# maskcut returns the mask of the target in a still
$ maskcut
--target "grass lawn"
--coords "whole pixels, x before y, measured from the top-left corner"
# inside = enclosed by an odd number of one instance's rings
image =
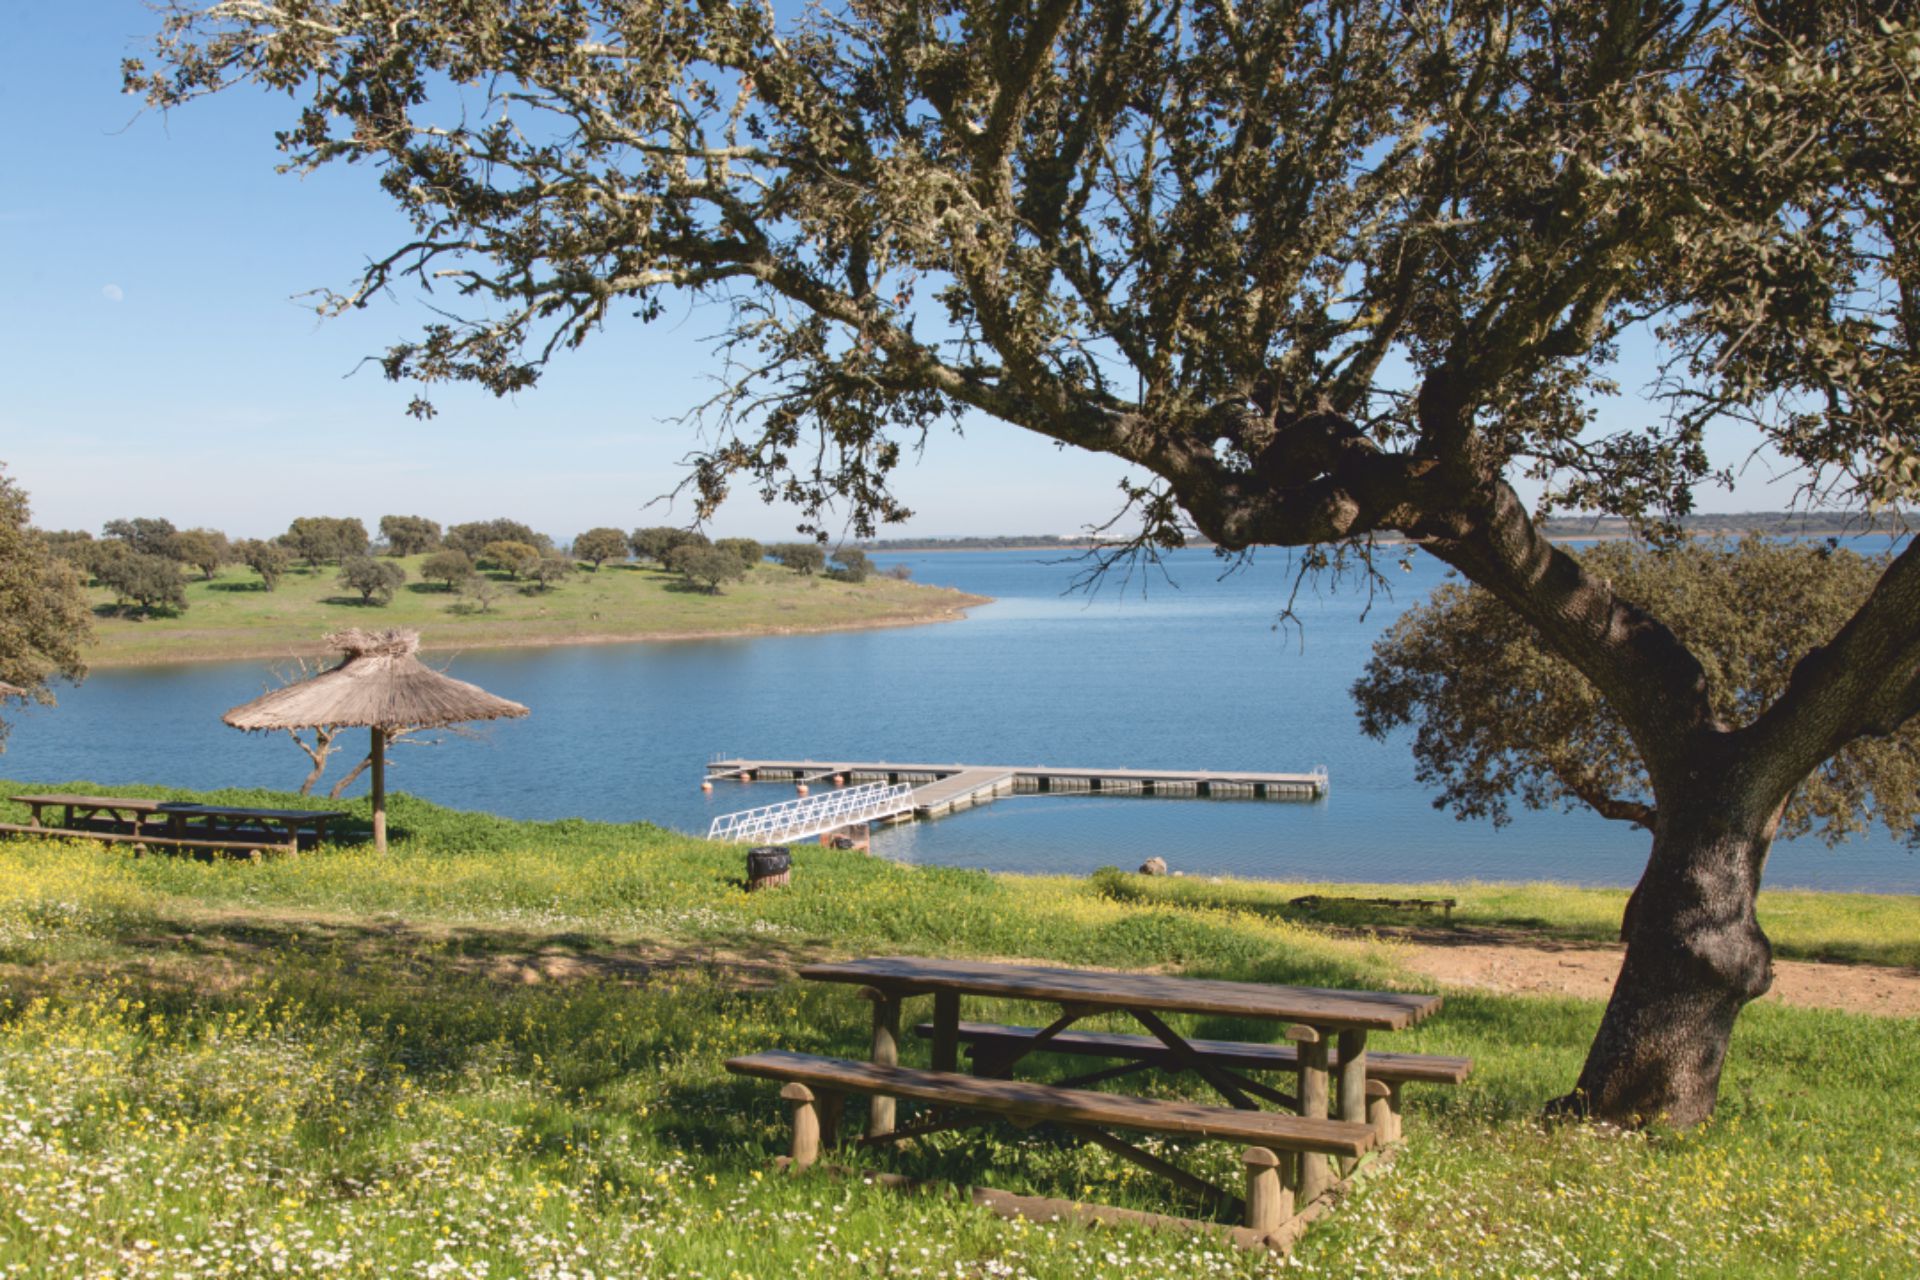
[[[90,590],[96,613],[96,641],[85,656],[94,665],[323,653],[322,634],[348,626],[419,628],[429,649],[466,648],[557,643],[591,639],[661,639],[886,625],[951,617],[983,599],[950,589],[923,586],[876,575],[857,585],[794,572],[766,563],[715,596],[649,564],[604,565],[598,572],[586,569],[548,591],[533,592],[494,573],[501,592],[485,611],[475,610],[454,593],[420,578],[421,556],[397,560],[409,578],[386,606],[370,606],[336,582],[337,568],[289,571],[274,592],[265,592],[256,573],[230,565],[211,581],[194,578],[187,587],[188,608],[176,616],[128,617],[105,589]]]
[[[1760,1005],[1742,1017],[1715,1121],[1692,1133],[1624,1136],[1536,1122],[1539,1106],[1572,1081],[1600,1012],[1596,1003],[1452,993],[1437,1018],[1380,1046],[1473,1055],[1479,1065],[1463,1089],[1409,1088],[1408,1150],[1309,1233],[1288,1264],[1196,1236],[1005,1223],[956,1200],[767,1172],[787,1133],[773,1086],[726,1076],[725,1056],[773,1046],[860,1056],[867,1008],[848,988],[816,989],[789,976],[801,958],[895,951],[1012,957],[1323,985],[1413,987],[1390,941],[1291,917],[1282,906],[1301,887],[1157,882],[1135,895],[1112,881],[906,868],[858,854],[802,847],[791,889],[746,895],[739,852],[641,824],[521,823],[447,811],[401,795],[392,804],[400,841],[385,858],[355,845],[264,863],[209,863],[53,842],[0,842],[0,1275],[153,1275],[1174,1277],[1224,1275],[1908,1277],[1920,1272],[1920,1039],[1915,1022]],[[853,1158],[904,1172],[1191,1213],[1131,1166],[1043,1129],[938,1136],[914,1150]],[[1888,898],[1863,926],[1851,898],[1768,894],[1778,934],[1809,954],[1900,954],[1920,932],[1920,898]],[[1487,917],[1534,916],[1577,933],[1607,907],[1563,892],[1467,885],[1454,893]],[[1178,1156],[1222,1177],[1237,1165],[1232,1147],[1198,1144]],[[204,797],[232,803],[299,803],[299,797],[228,791]],[[1031,1021],[1036,1008],[980,1004],[971,1013]],[[1259,1029],[1213,1018],[1189,1029],[1229,1037]]]

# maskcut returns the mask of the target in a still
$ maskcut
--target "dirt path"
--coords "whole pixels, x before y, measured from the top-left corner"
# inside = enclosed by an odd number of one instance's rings
[[[1518,994],[1559,995],[1605,1000],[1617,975],[1622,953],[1619,947],[1555,944],[1497,937],[1493,940],[1437,943],[1408,939],[1407,965],[1439,984]],[[1776,960],[1774,989],[1763,999],[1792,1005],[1898,1017],[1920,1017],[1920,969]]]

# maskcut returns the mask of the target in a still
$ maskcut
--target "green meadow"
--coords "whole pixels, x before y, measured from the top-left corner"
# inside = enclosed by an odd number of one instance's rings
[[[726,1075],[726,1056],[776,1046],[859,1057],[867,1039],[866,1007],[850,990],[799,983],[791,968],[809,958],[904,952],[1009,957],[1315,985],[1419,989],[1389,935],[1287,905],[1300,892],[1357,893],[1361,887],[985,875],[801,846],[790,888],[746,894],[740,852],[644,824],[526,823],[453,812],[401,795],[391,803],[398,842],[384,857],[355,842],[258,864],[130,854],[82,842],[0,842],[0,1271],[21,1276],[1061,1277],[1328,1276],[1908,1277],[1920,1272],[1920,1028],[1912,1021],[1761,1005],[1742,1016],[1714,1121],[1694,1131],[1622,1134],[1539,1122],[1539,1107],[1573,1080],[1601,1010],[1592,1002],[1451,992],[1437,1017],[1378,1045],[1473,1056],[1475,1075],[1460,1089],[1409,1087],[1406,1150],[1309,1231],[1290,1261],[1239,1251],[1206,1234],[1004,1222],[949,1195],[903,1196],[856,1180],[775,1175],[787,1128],[773,1086]],[[1185,1213],[1197,1211],[1132,1166],[1045,1128],[943,1134],[901,1152],[847,1154],[847,1162],[967,1183]],[[1784,954],[1911,962],[1920,898],[1765,893],[1762,912]],[[1458,897],[1454,928],[1514,927],[1587,938],[1618,917],[1619,893],[1460,884],[1394,891]],[[1159,1149],[1218,1177],[1233,1173],[1232,1147],[1164,1142]],[[1205,1035],[1248,1036],[1273,1029],[1216,1018],[1185,1024]],[[303,803],[279,793],[228,791],[199,796],[224,803]],[[981,1003],[968,1013],[1031,1022],[1035,1008]]]
[[[289,571],[271,593],[250,569],[229,565],[210,581],[194,576],[187,586],[187,609],[143,618],[117,605],[110,591],[92,588],[96,636],[86,658],[95,666],[325,653],[321,635],[345,627],[409,627],[421,630],[427,649],[451,649],[615,640],[672,639],[893,625],[950,618],[982,598],[875,575],[858,584],[801,574],[767,563],[713,595],[651,564],[606,564],[596,571],[586,568],[547,591],[490,572],[499,594],[483,609],[441,584],[420,579],[421,555],[396,560],[408,577],[387,605],[364,604],[358,594],[339,585],[335,567]]]

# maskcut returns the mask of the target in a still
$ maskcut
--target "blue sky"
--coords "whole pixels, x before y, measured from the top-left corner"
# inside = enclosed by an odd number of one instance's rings
[[[153,515],[250,536],[279,532],[294,515],[420,513],[447,523],[509,514],[564,539],[590,526],[684,522],[687,506],[643,508],[678,482],[693,430],[675,419],[707,394],[715,362],[702,343],[720,318],[684,307],[656,324],[617,327],[557,361],[534,392],[506,402],[467,388],[436,388],[437,419],[421,424],[403,414],[412,390],[357,364],[415,330],[428,314],[411,293],[351,316],[321,323],[297,295],[350,282],[367,253],[391,246],[404,228],[362,170],[299,178],[276,175],[271,132],[289,117],[285,101],[235,93],[163,117],[142,114],[119,90],[119,59],[137,53],[156,19],[138,0],[75,0],[55,5],[14,7],[0,58],[0,282],[0,459],[31,494],[43,527],[96,529],[114,516]],[[1122,466],[983,419],[969,422],[963,439],[941,432],[898,484],[916,518],[896,534],[1071,532],[1112,515]],[[736,497],[714,523],[718,532],[773,538],[791,535],[795,513]],[[1735,492],[1702,494],[1705,510],[1781,507],[1790,494],[1755,465]],[[1621,421],[1640,411],[1630,396],[1608,413]]]

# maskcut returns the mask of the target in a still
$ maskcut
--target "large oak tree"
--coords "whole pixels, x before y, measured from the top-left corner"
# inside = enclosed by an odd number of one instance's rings
[[[0,468],[0,706],[9,698],[27,698],[46,705],[55,701],[48,686],[55,677],[77,682],[87,673],[81,650],[92,637],[91,614],[80,576],[69,561],[56,554],[43,535],[31,526],[28,495]],[[8,725],[0,718],[0,749],[4,749]]]
[[[1894,731],[1920,707],[1920,550],[1897,556],[1847,625],[1803,661],[1770,707],[1737,726],[1718,713],[1705,668],[1674,631],[1545,541],[1508,480],[1535,474],[1556,501],[1658,521],[1712,477],[1702,432],[1728,421],[1770,446],[1822,494],[1862,504],[1910,497],[1920,483],[1915,337],[1920,324],[1920,139],[1907,80],[1920,35],[1897,5],[1652,0],[834,0],[794,17],[727,0],[231,0],[174,10],[128,85],[162,108],[249,82],[288,96],[296,107],[279,138],[290,170],[362,163],[415,229],[326,307],[355,308],[411,276],[455,314],[386,353],[389,376],[517,390],[620,311],[653,317],[675,292],[725,300],[731,390],[714,401],[694,479],[705,512],[740,478],[811,513],[842,503],[861,532],[904,513],[886,483],[906,444],[940,422],[973,411],[1136,464],[1144,540],[1178,546],[1189,523],[1227,549],[1274,543],[1363,567],[1375,534],[1406,534],[1518,612],[1604,696],[1645,762],[1659,816],[1621,975],[1570,1103],[1609,1118],[1695,1121],[1710,1113],[1737,1012],[1770,984],[1770,952],[1752,909],[1767,848],[1793,788],[1851,740]],[[1620,336],[1659,331],[1670,408],[1640,429],[1598,434],[1591,418]]]

